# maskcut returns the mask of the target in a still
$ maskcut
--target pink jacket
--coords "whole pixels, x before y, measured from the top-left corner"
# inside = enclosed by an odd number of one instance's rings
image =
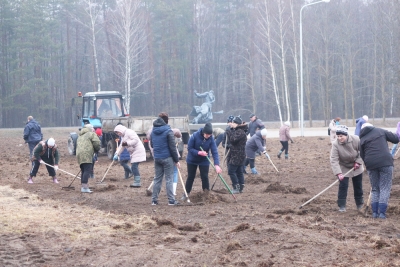
[[[122,125],[117,125],[114,130],[122,133],[122,138],[121,142],[127,142],[128,145],[127,148],[131,158],[131,163],[138,162],[142,162],[146,161],[146,152],[144,146],[142,142],[134,130],[129,129]]]
[[[286,125],[282,125],[279,130],[279,137],[280,141],[287,141],[292,140],[290,134],[290,127]]]

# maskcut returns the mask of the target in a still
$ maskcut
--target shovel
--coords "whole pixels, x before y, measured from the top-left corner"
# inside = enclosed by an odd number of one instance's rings
[[[184,192],[186,199],[186,201],[190,203],[190,200],[186,190],[185,185],[182,178],[179,168],[177,168],[180,180],[183,187]]]
[[[110,170],[114,163],[114,161],[115,163],[114,158],[111,163],[106,170],[104,174],[102,180],[101,178],[100,182],[96,183],[99,185],[105,185],[107,184],[102,184],[109,170]],[[118,154],[122,147],[122,145],[120,145],[117,150],[116,153]]]
[[[154,182],[154,180],[153,180],[150,185],[146,190],[146,194],[147,196],[151,196],[152,194],[151,187],[153,186]]]
[[[277,172],[279,173],[278,169],[276,167],[272,161],[269,155],[267,154],[265,154],[265,155],[271,163]]]
[[[368,216],[369,209],[371,202],[371,200],[372,188],[371,188],[368,199],[367,204],[364,211],[364,215],[367,216]]]

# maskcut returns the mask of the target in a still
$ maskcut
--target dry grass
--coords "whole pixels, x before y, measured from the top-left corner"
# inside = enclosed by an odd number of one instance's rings
[[[100,239],[108,236],[121,234],[132,233],[146,228],[151,225],[155,225],[155,223],[149,216],[144,216],[134,219],[125,215],[121,215],[107,214],[98,210],[86,207],[84,205],[76,207],[77,206],[57,202],[49,200],[44,200],[35,195],[20,189],[14,190],[7,186],[0,186],[0,196],[2,204],[0,208],[0,234],[19,234],[27,232],[32,233],[34,232],[46,235],[50,228],[52,233],[56,233],[72,240],[79,241],[85,239]]]

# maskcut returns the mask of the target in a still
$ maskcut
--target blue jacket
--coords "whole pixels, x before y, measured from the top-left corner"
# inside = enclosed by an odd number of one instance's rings
[[[28,122],[27,123],[24,129],[24,135],[23,137],[26,143],[28,143],[32,142],[32,143],[41,141],[43,139],[43,135],[41,131],[41,127],[38,122],[37,122],[33,119]]]
[[[179,162],[179,159],[177,149],[175,145],[175,138],[170,126],[166,124],[164,120],[159,117],[153,123],[153,129],[150,136],[150,142],[153,149],[153,155],[154,159],[162,159],[172,157],[175,163]]]
[[[360,118],[356,120],[356,122],[355,135],[359,136],[360,134],[361,129],[362,125],[366,122],[361,116]]]
[[[189,164],[206,166],[210,164],[207,158],[203,156],[199,156],[197,152],[201,151],[200,147],[209,154],[210,149],[211,151],[214,162],[214,165],[219,165],[219,157],[218,152],[215,141],[212,135],[207,139],[204,138],[203,133],[203,128],[201,128],[193,134],[190,138],[187,146],[188,148],[188,154],[186,160],[187,163]]]
[[[129,161],[130,159],[130,155],[127,149],[125,147],[121,153],[120,152],[119,159],[121,161]]]

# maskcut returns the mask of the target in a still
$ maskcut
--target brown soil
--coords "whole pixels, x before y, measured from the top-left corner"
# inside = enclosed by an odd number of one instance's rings
[[[399,229],[400,211],[399,205],[400,189],[398,160],[395,161],[395,173],[387,220],[374,220],[357,212],[350,184],[347,211],[339,214],[336,202],[337,184],[300,210],[301,205],[335,181],[329,162],[330,147],[328,137],[295,138],[295,143],[290,145],[290,160],[278,159],[276,154],[280,147],[277,139],[267,139],[268,152],[279,171],[278,173],[267,159],[261,156],[256,158],[256,166],[261,175],[246,175],[246,186],[243,194],[235,195],[237,203],[218,179],[213,191],[202,193],[200,179],[196,178],[189,202],[179,206],[168,206],[164,187],[161,192],[158,206],[151,206],[151,198],[145,193],[153,178],[153,161],[139,164],[142,180],[142,188],[129,188],[131,181],[123,179],[123,168],[117,164],[111,168],[102,186],[98,184],[110,163],[105,155],[100,156],[95,168],[95,179],[89,182],[94,194],[80,194],[80,181],[76,179],[69,190],[62,189],[70,184],[74,177],[59,171],[59,184],[53,184],[44,167],[40,168],[34,184],[26,184],[29,171],[28,148],[22,141],[22,129],[1,129],[3,156],[0,161],[0,266],[334,266],[400,266],[400,233]],[[75,128],[45,128],[44,138],[55,137],[62,156],[59,168],[75,175],[79,170],[75,157],[67,154],[66,144],[69,131]],[[366,172],[364,178],[364,195],[367,202],[370,186]],[[186,163],[182,160],[182,177],[186,180]],[[230,186],[230,179],[224,169],[223,177]],[[179,183],[177,195],[181,197],[183,190]],[[216,177],[215,173],[210,172],[210,184]]]

